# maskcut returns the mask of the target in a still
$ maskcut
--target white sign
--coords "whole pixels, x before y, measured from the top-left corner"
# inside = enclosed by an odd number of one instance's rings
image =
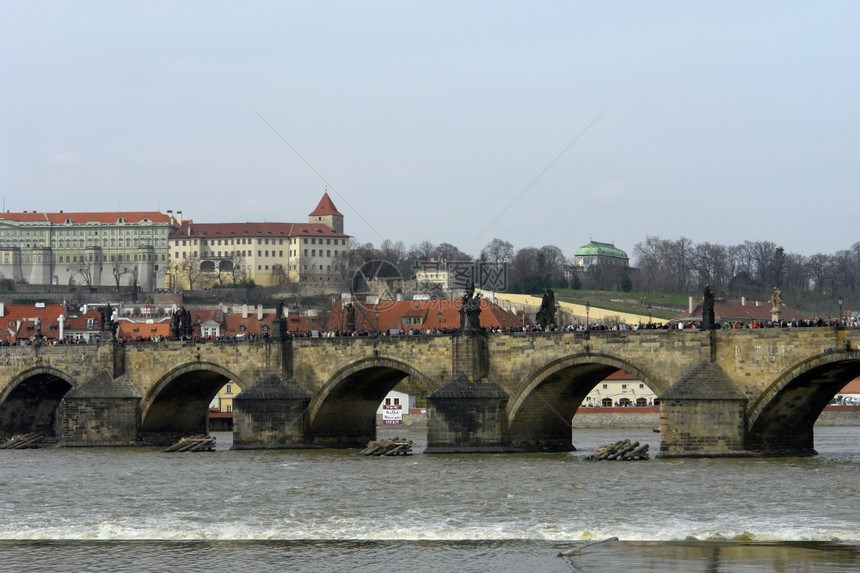
[[[402,405],[382,405],[382,421],[384,425],[397,425],[402,424]]]

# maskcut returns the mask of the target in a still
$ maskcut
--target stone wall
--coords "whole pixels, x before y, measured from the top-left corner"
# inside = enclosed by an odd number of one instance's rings
[[[572,419],[572,428],[659,428],[659,408],[580,408]]]

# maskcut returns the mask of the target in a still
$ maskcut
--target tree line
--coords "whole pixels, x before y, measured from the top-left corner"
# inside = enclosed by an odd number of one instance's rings
[[[663,292],[681,294],[700,294],[708,283],[714,292],[727,299],[769,300],[773,287],[779,288],[787,305],[825,316],[835,316],[838,312],[839,298],[843,300],[843,310],[849,309],[858,302],[857,283],[860,276],[860,242],[830,255],[821,253],[808,256],[786,252],[783,247],[769,241],[746,241],[740,244],[727,246],[705,242],[697,244],[687,238],[671,240],[649,235],[646,240],[634,246],[636,289],[645,292]]]
[[[783,247],[769,241],[749,241],[729,246],[706,242],[697,244],[688,238],[668,239],[648,235],[645,240],[634,245],[629,268],[597,264],[588,268],[577,268],[557,245],[516,248],[509,242],[496,237],[484,247],[476,260],[450,243],[433,244],[428,240],[408,247],[401,241],[384,240],[379,247],[353,240],[348,268],[357,268],[364,262],[375,259],[388,262],[406,279],[413,278],[419,263],[432,260],[453,263],[472,261],[503,264],[507,271],[507,291],[537,294],[548,288],[588,289],[645,293],[661,293],[700,296],[707,284],[719,298],[769,301],[774,287],[780,288],[786,305],[824,316],[835,316],[838,312],[838,299],[843,298],[843,310],[851,309],[858,301],[857,284],[860,277],[860,242],[833,254],[816,254],[808,256],[786,252]]]

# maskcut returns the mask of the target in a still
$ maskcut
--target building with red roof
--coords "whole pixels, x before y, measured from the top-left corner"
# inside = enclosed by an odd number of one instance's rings
[[[350,332],[350,306],[354,320],[354,332],[369,334],[381,333],[390,334],[453,332],[460,329],[460,310],[462,303],[460,299],[431,299],[429,300],[395,301],[385,302],[373,305],[355,302],[347,305],[335,301],[330,310],[315,317],[300,317],[305,319],[304,323],[298,321],[299,317],[289,316],[287,322],[289,331],[295,334],[316,330],[323,332],[346,333]],[[532,322],[524,313],[514,314],[482,297],[480,301],[481,311],[479,317],[481,327],[498,331],[514,331],[533,326]]]
[[[765,324],[771,322],[773,318],[773,304],[768,301],[750,301],[743,298],[739,300],[714,300],[714,306],[715,322],[720,325],[741,324],[745,325],[756,324]],[[802,322],[812,320],[811,316],[783,304],[781,308],[780,316],[782,321],[793,322]],[[697,322],[702,320],[703,302],[699,301],[695,306],[691,305],[688,311],[678,315],[674,320],[682,322]]]
[[[168,236],[176,223],[172,216],[156,212],[66,212],[48,213],[47,212],[0,213],[0,273],[10,279],[35,285],[80,285],[88,287],[112,286],[130,287],[137,286],[145,290],[153,290],[163,282],[168,261]]]
[[[269,286],[299,281],[318,282],[331,282],[343,279],[349,252],[349,236],[343,233],[343,216],[337,209],[326,192],[315,209],[311,212],[307,223],[264,222],[260,223],[197,223],[185,220],[170,236],[170,251],[171,265],[166,286],[169,290],[196,288],[215,285],[224,286],[251,281],[260,286]]]

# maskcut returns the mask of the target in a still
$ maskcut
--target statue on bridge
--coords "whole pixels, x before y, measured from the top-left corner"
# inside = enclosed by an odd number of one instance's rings
[[[354,303],[348,303],[347,308],[346,331],[350,333],[354,332],[356,329],[356,319]]]
[[[547,289],[543,297],[541,305],[536,316],[536,321],[544,331],[549,326],[555,324],[555,315],[556,311],[555,304],[554,293],[551,289]]]
[[[463,297],[460,312],[460,333],[480,332],[484,332],[480,325],[481,299],[481,293],[475,293],[474,283],[467,287]]]
[[[116,326],[117,325],[114,319],[113,308],[109,305],[105,305],[98,308],[100,316],[99,328],[101,332],[109,332],[108,340],[113,340],[115,336]]]
[[[171,321],[171,326],[174,339],[180,339],[184,337],[190,337],[193,332],[193,326],[191,322],[191,315],[183,306],[177,311],[174,314]]]
[[[715,312],[714,308],[715,302],[714,303],[715,298],[712,292],[709,284],[705,287],[702,310],[702,330],[711,330],[717,328],[715,321]]]
[[[773,322],[781,322],[781,317],[783,302],[783,298],[780,289],[776,287],[773,287],[772,295],[770,301],[772,305],[771,314],[771,318]]]

